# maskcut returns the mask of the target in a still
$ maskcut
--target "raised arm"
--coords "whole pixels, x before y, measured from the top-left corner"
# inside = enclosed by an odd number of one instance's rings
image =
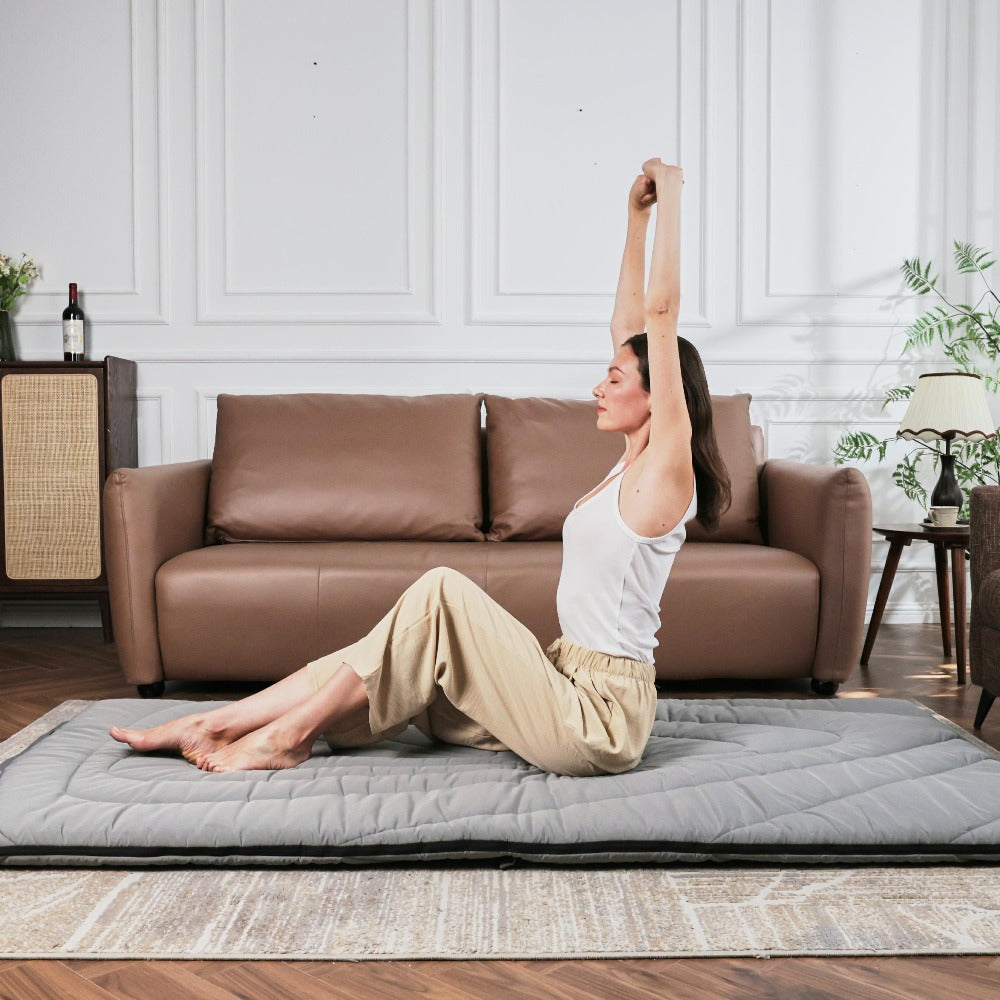
[[[631,336],[644,331],[645,315],[644,290],[646,238],[652,203],[656,200],[653,180],[641,173],[633,183],[628,195],[628,226],[611,324],[611,331],[615,352]]]
[[[664,165],[657,157],[643,164],[643,173],[655,186],[657,213],[649,280],[644,302],[644,314],[648,343],[651,400],[650,457],[663,474],[678,478],[679,485],[690,485],[691,467],[691,426],[684,395],[677,341],[677,329],[680,304],[680,201],[684,175],[680,167]]]

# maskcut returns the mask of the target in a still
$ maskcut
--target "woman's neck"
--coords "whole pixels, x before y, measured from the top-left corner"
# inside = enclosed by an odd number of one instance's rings
[[[632,465],[641,455],[645,450],[649,441],[649,430],[648,425],[639,430],[626,434],[627,444],[624,460],[625,467]]]

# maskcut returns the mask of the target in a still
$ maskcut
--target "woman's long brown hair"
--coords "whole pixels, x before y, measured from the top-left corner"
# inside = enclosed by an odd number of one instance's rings
[[[708,532],[716,529],[721,515],[731,505],[731,488],[730,477],[719,452],[714,427],[710,393],[700,354],[691,342],[682,337],[677,337],[683,388],[692,430],[691,445],[698,504],[696,518]],[[650,392],[647,334],[639,333],[624,341],[637,357],[643,388]]]

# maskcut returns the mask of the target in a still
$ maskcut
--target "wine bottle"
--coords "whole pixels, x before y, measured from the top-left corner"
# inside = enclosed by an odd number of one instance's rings
[[[69,283],[69,304],[62,314],[63,343],[64,361],[84,361],[84,314],[77,301],[77,283]]]

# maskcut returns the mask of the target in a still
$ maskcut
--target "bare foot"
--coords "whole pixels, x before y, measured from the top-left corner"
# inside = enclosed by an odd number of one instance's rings
[[[113,727],[109,731],[113,739],[126,744],[137,750],[146,752],[160,750],[175,751],[199,768],[207,755],[230,745],[237,737],[210,717],[210,713],[199,713],[168,722],[149,730]]]
[[[207,771],[224,772],[247,770],[275,770],[293,768],[310,758],[313,741],[311,737],[302,742],[296,742],[285,735],[280,727],[272,723],[247,735],[227,746],[207,755],[198,766]]]

